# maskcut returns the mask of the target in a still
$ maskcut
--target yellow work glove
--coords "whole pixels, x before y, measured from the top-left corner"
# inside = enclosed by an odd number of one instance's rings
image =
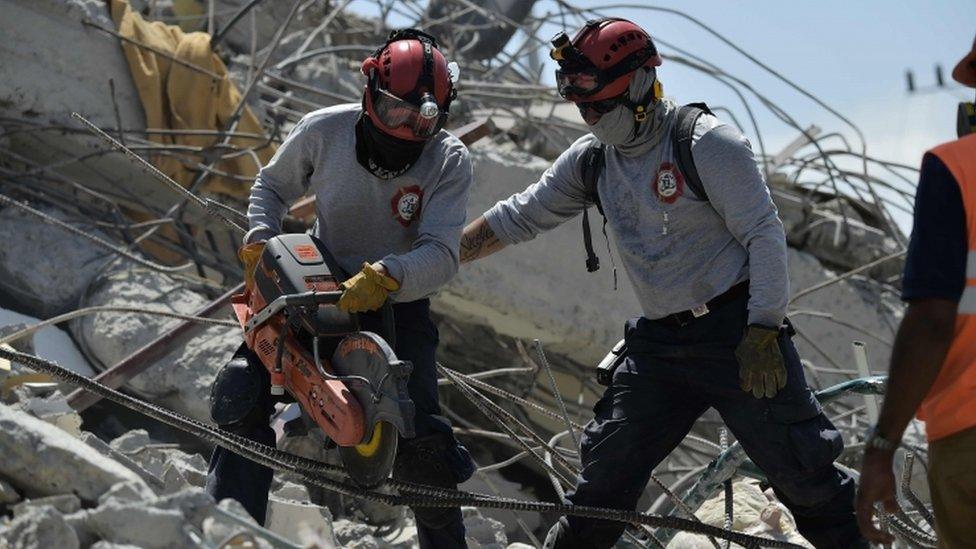
[[[265,246],[265,241],[259,241],[246,244],[239,248],[238,252],[238,256],[243,266],[245,285],[249,288],[253,286],[254,280],[254,273],[259,262]]]
[[[787,376],[784,359],[778,345],[779,330],[756,325],[747,326],[745,334],[735,351],[735,355],[739,364],[739,374],[740,386],[744,391],[752,393],[755,398],[772,398],[778,391],[786,386]]]
[[[375,270],[367,261],[361,271],[341,284],[344,291],[336,306],[342,311],[354,313],[378,309],[383,305],[389,293],[399,289],[399,283],[391,277],[382,274]]]

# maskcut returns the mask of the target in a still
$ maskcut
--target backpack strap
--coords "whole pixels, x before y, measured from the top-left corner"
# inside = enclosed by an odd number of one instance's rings
[[[593,202],[604,219],[604,225],[606,220],[597,189],[598,180],[605,163],[605,145],[601,144],[588,147],[581,155],[582,179],[587,200]],[[586,252],[586,267],[588,272],[594,272],[600,269],[599,259],[593,249],[588,212],[588,206],[583,210],[582,225],[584,247]]]
[[[705,103],[692,103],[679,107],[672,130],[672,144],[678,169],[682,174],[688,187],[702,200],[708,201],[708,197],[695,165],[691,150],[694,136],[694,131],[697,121],[702,114],[713,114]]]

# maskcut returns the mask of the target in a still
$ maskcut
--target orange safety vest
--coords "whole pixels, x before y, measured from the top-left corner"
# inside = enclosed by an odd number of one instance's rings
[[[968,252],[965,289],[959,302],[953,340],[938,377],[919,409],[918,417],[926,422],[927,437],[930,441],[940,439],[969,428],[976,427],[976,133],[941,145],[929,151],[944,163],[959,185],[965,212],[967,230]]]

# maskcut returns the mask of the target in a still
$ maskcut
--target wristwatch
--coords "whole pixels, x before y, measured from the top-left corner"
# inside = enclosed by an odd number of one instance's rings
[[[876,426],[869,431],[869,435],[866,444],[866,448],[887,451],[895,451],[899,446],[900,441],[893,441],[886,439],[878,430]]]

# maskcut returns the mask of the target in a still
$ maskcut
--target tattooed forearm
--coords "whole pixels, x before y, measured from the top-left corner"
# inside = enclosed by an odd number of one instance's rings
[[[484,217],[480,217],[465,228],[460,243],[460,259],[463,264],[484,257],[500,250],[504,247],[490,227]]]

